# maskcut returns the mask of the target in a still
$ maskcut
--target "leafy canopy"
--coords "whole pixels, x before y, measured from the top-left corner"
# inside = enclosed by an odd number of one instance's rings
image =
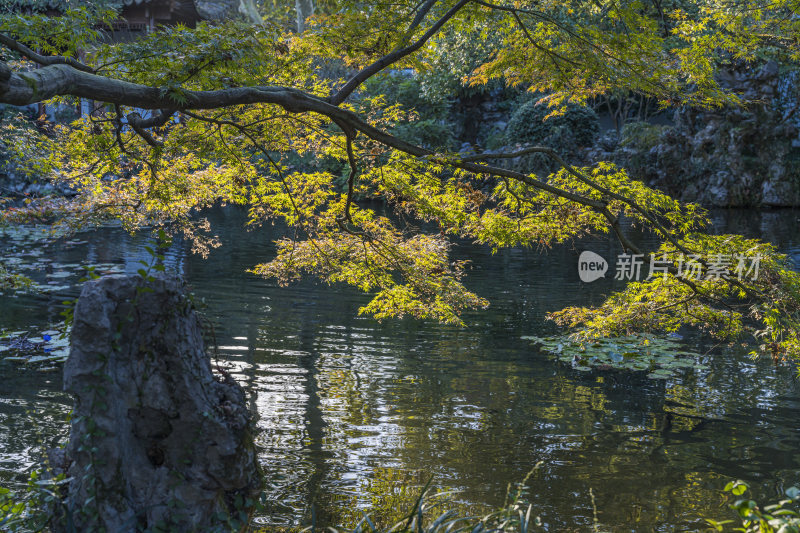
[[[513,246],[545,247],[592,233],[613,233],[630,253],[642,253],[621,229],[623,220],[648,228],[664,242],[657,253],[666,265],[663,276],[630,284],[597,308],[567,308],[550,316],[587,337],[677,329],[687,323],[728,339],[754,332],[762,341],[759,350],[776,356],[800,356],[800,277],[771,245],[734,235],[712,236],[703,233],[708,222],[701,207],[683,204],[629,177],[625,170],[605,162],[586,169],[573,167],[550,148],[530,146],[515,154],[462,154],[434,151],[389,133],[416,119],[415,110],[362,90],[366,81],[410,69],[431,81],[439,74],[458,84],[505,83],[548,95],[549,115],[562,114],[568,102],[579,103],[609,92],[631,92],[656,99],[662,105],[716,106],[741,105],[740,97],[721,87],[714,75],[721,65],[774,57],[795,62],[800,54],[800,3],[796,0],[664,0],[384,1],[329,1],[301,35],[285,31],[285,22],[256,25],[239,21],[160,29],[137,41],[117,43],[103,37],[103,28],[117,16],[106,8],[71,8],[55,18],[12,10],[0,20],[0,102],[15,104],[91,97],[100,105],[92,116],[58,127],[54,135],[30,143],[22,162],[76,188],[80,195],[64,207],[65,221],[74,224],[111,216],[121,219],[129,229],[154,225],[191,236],[201,252],[219,244],[198,212],[216,202],[247,207],[252,225],[281,220],[290,228],[274,259],[252,269],[286,284],[308,274],[330,283],[347,283],[374,295],[361,311],[382,318],[409,316],[460,324],[462,311],[488,304],[462,284],[466,265],[449,258],[450,239],[466,239],[498,249]],[[761,256],[761,274],[757,279],[715,278],[692,281],[678,276],[685,256]],[[504,158],[538,152],[554,159],[561,169],[547,177],[504,169]],[[389,211],[354,201],[359,197],[384,200]],[[18,209],[5,215],[8,220],[21,216]],[[457,65],[448,54],[460,52]]]

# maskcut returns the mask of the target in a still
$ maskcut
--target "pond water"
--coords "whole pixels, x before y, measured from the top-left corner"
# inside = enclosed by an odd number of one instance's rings
[[[244,271],[274,254],[275,228],[243,230],[244,214],[230,208],[209,213],[224,244],[206,259],[189,254],[187,244],[175,243],[167,254],[167,265],[184,273],[196,295],[209,304],[204,312],[214,323],[221,358],[248,392],[257,423],[257,441],[268,484],[269,511],[255,520],[267,529],[309,522],[312,508],[319,524],[338,524],[355,518],[369,505],[377,516],[397,516],[432,476],[432,485],[456,491],[455,498],[476,513],[502,503],[508,484],[519,481],[538,463],[542,463],[530,480],[530,498],[549,531],[589,531],[595,512],[601,525],[614,531],[691,531],[703,529],[702,516],[730,517],[720,490],[728,480],[742,478],[752,484],[758,497],[777,498],[784,488],[800,484],[800,388],[790,367],[775,367],[771,361],[753,361],[738,351],[715,347],[704,338],[686,335],[687,348],[701,352],[705,370],[686,369],[666,381],[604,371],[576,372],[519,337],[554,332],[543,314],[570,305],[598,302],[614,285],[613,280],[582,284],[577,273],[578,252],[588,249],[612,259],[620,250],[606,239],[587,240],[547,251],[509,250],[497,254],[466,244],[456,246],[455,255],[473,261],[468,285],[493,303],[488,311],[467,315],[467,329],[410,321],[376,321],[356,315],[368,298],[348,288],[320,286],[310,281],[283,289]],[[59,323],[64,300],[77,296],[76,280],[68,275],[77,264],[101,264],[97,271],[137,271],[147,240],[112,228],[87,233],[41,248],[30,248],[24,261],[50,265],[34,276],[51,291],[34,295],[0,296],[0,329],[22,330]],[[40,372],[6,360],[0,366],[0,484],[12,486],[25,478],[42,449],[65,436],[68,399],[61,392],[60,371]],[[800,261],[800,211],[754,212],[713,212],[714,230],[764,237]],[[5,251],[21,245],[3,237]]]

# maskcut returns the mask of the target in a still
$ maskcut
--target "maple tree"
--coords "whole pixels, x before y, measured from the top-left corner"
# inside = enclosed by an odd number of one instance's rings
[[[403,68],[422,73],[440,68],[442,53],[455,34],[482,44],[483,55],[464,81],[475,86],[497,81],[545,94],[553,114],[611,91],[639,94],[667,106],[736,106],[744,103],[714,78],[719,65],[777,57],[786,62],[800,59],[800,2],[793,0],[758,1],[720,0],[643,0],[375,1],[332,0],[307,22],[304,33],[287,33],[280,24],[236,22],[160,29],[135,42],[113,43],[101,39],[102,28],[117,16],[104,6],[70,8],[57,17],[7,12],[0,22],[0,102],[15,105],[89,98],[101,105],[96,112],[30,144],[24,157],[31,170],[71,184],[80,195],[62,204],[65,222],[76,224],[107,216],[119,218],[129,229],[154,225],[189,234],[200,250],[217,244],[198,212],[216,203],[246,206],[254,224],[280,218],[291,228],[273,259],[253,269],[284,284],[309,274],[331,283],[345,282],[374,295],[362,311],[378,318],[409,316],[460,324],[463,310],[484,307],[488,302],[464,287],[465,264],[449,259],[450,239],[463,238],[492,247],[547,246],[592,233],[612,233],[629,253],[644,254],[623,230],[625,220],[649,229],[664,243],[657,253],[667,264],[663,275],[630,284],[597,308],[572,307],[550,316],[587,337],[637,331],[674,330],[688,323],[729,339],[753,332],[760,340],[759,353],[800,356],[800,278],[785,257],[768,244],[736,235],[707,235],[708,220],[700,206],[682,204],[630,177],[625,170],[607,162],[578,169],[548,147],[530,146],[514,153],[451,153],[408,142],[388,131],[414,113],[362,88],[368,80]],[[760,274],[755,280],[724,276],[692,280],[680,275],[681,260],[689,256],[712,256],[760,256]],[[502,160],[532,153],[546,154],[562,168],[548,177],[503,168]],[[347,170],[341,179],[321,166],[298,164],[298,158],[341,161]],[[403,216],[392,217],[354,199],[377,197]]]

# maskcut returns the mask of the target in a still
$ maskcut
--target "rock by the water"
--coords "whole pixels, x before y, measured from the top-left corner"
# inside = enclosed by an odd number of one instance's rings
[[[215,378],[203,342],[198,319],[179,279],[159,276],[146,281],[140,276],[114,275],[86,283],[75,308],[71,352],[64,370],[65,388],[75,399],[70,440],[68,448],[70,481],[66,506],[78,531],[102,530],[118,533],[155,530],[198,531],[231,531],[231,521],[246,519],[248,503],[260,489],[261,479],[243,392],[232,378]]]
[[[635,176],[683,201],[696,202],[713,207],[738,207],[761,206],[780,207],[800,205],[800,152],[796,142],[800,137],[800,124],[787,119],[786,103],[779,98],[781,84],[785,83],[775,62],[767,62],[757,70],[744,66],[722,71],[717,75],[721,84],[751,103],[744,107],[727,107],[720,109],[703,109],[683,108],[676,110],[672,126],[661,128],[659,135],[652,135],[658,126],[648,125],[630,128],[628,138],[622,141],[629,146],[610,154],[594,154],[593,160],[610,159],[625,167]],[[652,128],[646,137],[640,134],[648,128]]]

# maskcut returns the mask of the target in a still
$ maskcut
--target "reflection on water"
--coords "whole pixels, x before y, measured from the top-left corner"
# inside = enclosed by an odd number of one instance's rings
[[[435,485],[459,490],[458,499],[476,510],[502,502],[508,482],[520,481],[536,462],[543,462],[530,484],[536,510],[551,530],[588,530],[594,516],[588,488],[594,489],[599,521],[615,531],[690,531],[701,527],[700,516],[723,517],[719,489],[732,477],[750,481],[761,496],[772,497],[783,488],[800,483],[800,389],[789,370],[719,349],[707,357],[708,371],[688,371],[666,382],[610,373],[575,373],[518,338],[553,330],[542,319],[545,312],[568,305],[599,301],[615,282],[580,283],[575,265],[579,251],[587,248],[610,258],[618,252],[613,243],[597,239],[549,251],[513,250],[494,255],[463,243],[455,253],[474,262],[469,286],[493,302],[490,311],[468,315],[466,329],[409,321],[377,323],[356,313],[367,298],[346,288],[319,286],[309,281],[285,289],[243,272],[274,253],[271,230],[242,231],[243,215],[231,209],[212,213],[224,245],[207,260],[192,256],[178,243],[168,253],[169,264],[185,273],[196,294],[209,304],[205,312],[215,324],[221,358],[247,390],[258,427],[257,442],[268,481],[270,512],[256,519],[263,525],[308,523],[312,504],[320,523],[340,523],[368,506],[393,514],[432,476]],[[46,444],[63,435],[64,402],[58,373],[38,374],[3,362],[0,366],[0,478],[11,484]],[[86,244],[54,245],[45,254],[61,262],[117,263],[135,272],[145,241],[112,229],[85,235]],[[763,236],[800,261],[799,212],[789,211],[755,213],[726,211],[713,214],[716,229]],[[12,329],[58,321],[63,300],[76,294],[73,288],[62,293],[0,298],[0,325]],[[713,347],[691,340],[702,353]]]

